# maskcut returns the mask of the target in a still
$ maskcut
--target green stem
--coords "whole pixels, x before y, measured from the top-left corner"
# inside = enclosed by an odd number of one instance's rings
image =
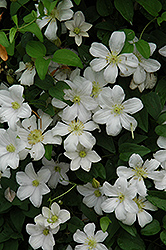
[[[60,198],[68,193],[74,188],[76,188],[74,187],[78,184],[74,184],[72,187],[62,194],[52,199],[49,199],[50,203],[51,203],[56,200]]]
[[[139,40],[141,39],[144,32],[149,25],[156,19],[158,18],[156,17],[153,19],[148,23],[147,24],[142,31],[140,35]]]
[[[18,28],[18,30],[22,29],[30,25],[36,21],[37,20],[34,20],[30,22],[25,25]]]

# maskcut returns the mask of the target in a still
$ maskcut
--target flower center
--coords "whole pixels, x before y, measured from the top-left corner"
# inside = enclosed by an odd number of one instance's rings
[[[20,104],[17,102],[12,102],[11,105],[12,103],[12,108],[15,110],[20,108]]]
[[[36,130],[31,131],[29,135],[28,136],[28,143],[33,145],[43,140],[44,138],[43,134],[42,136],[42,131],[38,129],[34,129]]]
[[[145,207],[145,206],[141,199],[137,199],[136,197],[133,199],[137,205],[139,210],[138,213],[142,212],[143,211],[143,207]]]
[[[59,172],[60,173],[61,172],[61,168],[59,166],[55,166],[54,168],[55,172]]]
[[[58,20],[59,14],[59,13],[56,7],[51,11],[50,15],[52,19],[56,19],[57,18]]]
[[[39,181],[37,179],[33,181],[32,180],[32,185],[36,187],[39,185]]]
[[[49,233],[49,229],[44,229],[43,232],[43,233],[46,237]]]
[[[75,27],[73,31],[77,36],[79,34],[81,30],[79,30],[81,29],[77,27],[76,28]]]
[[[120,63],[120,56],[116,55],[114,55],[111,53],[109,53],[107,57],[106,55],[106,59],[107,63],[108,63],[112,64],[110,63],[115,64],[117,65],[119,61]]]
[[[141,177],[147,178],[147,174],[142,167],[135,167],[133,170],[135,173],[136,178],[135,176],[136,179],[140,178],[141,181]]]
[[[117,115],[120,115],[121,114],[123,109],[124,109],[124,106],[120,104],[116,104],[111,107],[113,108],[111,112],[113,114],[114,112],[115,116]]]
[[[94,193],[96,197],[100,197],[101,196],[101,192],[99,190],[95,190]]]
[[[26,62],[26,67],[28,70],[32,70],[34,67],[33,63],[32,62],[28,62],[27,64]]]
[[[75,96],[73,99],[73,102],[76,103],[80,104],[80,100],[81,100],[79,96]]]
[[[81,121],[77,120],[73,120],[69,125],[69,126],[68,130],[72,133],[76,134],[74,135],[79,135],[79,136],[83,133],[84,125]]]
[[[133,53],[138,59],[139,62],[142,62],[142,58],[143,58],[141,54],[137,52],[136,52],[134,53]]]
[[[80,151],[79,154],[80,157],[82,158],[86,157],[87,153],[84,151]]]
[[[16,149],[13,144],[10,144],[6,146],[6,150],[9,152],[15,152]]]
[[[92,97],[93,95],[96,99],[97,98],[99,94],[102,90],[100,86],[99,82],[92,81],[94,82],[92,82],[93,86],[92,91]]]
[[[97,244],[96,240],[92,237],[91,238],[87,238],[87,242],[88,248],[90,250],[95,249],[95,248]]]
[[[124,194],[120,193],[118,197],[118,198],[120,201],[120,203],[123,202],[123,201],[125,198]]]

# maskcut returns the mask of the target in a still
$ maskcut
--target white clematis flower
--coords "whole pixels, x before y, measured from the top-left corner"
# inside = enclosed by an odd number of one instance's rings
[[[29,198],[32,204],[36,207],[40,207],[40,206],[42,202],[42,196],[50,192],[50,190],[47,186],[46,184],[48,181],[51,175],[51,172],[47,169],[41,169],[36,173],[34,170],[32,163],[29,163],[25,168],[25,172],[21,171],[17,172],[16,175],[16,180],[17,182],[20,186],[17,191],[17,196],[21,201],[27,199],[25,198]]]
[[[147,224],[151,222],[153,219],[153,218],[146,210],[156,211],[157,209],[157,207],[152,204],[144,197],[139,196],[138,198],[136,197],[133,199],[137,205],[138,207],[138,212],[136,213],[128,213],[127,212],[126,219],[122,221],[124,224],[131,225],[136,221],[136,217],[138,218],[138,222],[141,227],[143,227]]]
[[[93,137],[91,133],[87,132],[90,131],[92,131],[98,128],[98,125],[92,121],[89,121],[84,123],[81,121],[77,119],[70,121],[64,121],[64,123],[60,122],[57,122],[56,126],[52,129],[53,135],[54,136],[60,135],[63,136],[69,134],[65,140],[64,141],[64,147],[66,151],[68,151],[75,150],[79,142],[81,144],[86,148],[92,148],[96,141],[95,137]]]
[[[106,182],[103,184],[103,188],[105,195],[110,197],[112,198],[108,198],[102,203],[101,207],[104,212],[109,213],[115,211],[116,218],[119,220],[125,220],[127,212],[132,213],[136,213],[138,212],[138,208],[137,204],[133,201],[133,198],[136,196],[137,192],[136,188],[132,185],[129,185],[129,184],[125,178],[121,177],[119,178],[118,178],[113,186]]]
[[[99,181],[98,184],[99,185],[94,185],[94,182],[98,183],[97,182],[96,180],[94,181],[94,179],[92,183],[88,183],[84,185],[83,186],[79,185],[77,187],[78,192],[82,195],[86,197],[83,198],[83,203],[90,208],[94,207],[95,212],[99,215],[103,215],[102,208],[101,210],[101,205],[106,199],[105,195],[104,197],[103,187],[101,187]]]
[[[38,127],[36,121],[36,116],[34,115],[27,119],[24,119],[22,123],[22,127],[18,129],[18,134],[21,139],[27,144],[26,151],[24,151],[25,156],[24,159],[26,157],[29,152],[31,156],[35,161],[39,160],[44,156],[45,152],[44,145],[49,144],[61,144],[62,140],[60,136],[54,136],[53,138],[52,130],[46,131],[44,134],[44,132],[51,123],[53,119],[47,114],[39,110],[38,112],[40,116],[40,119],[38,119]]]
[[[135,83],[133,78],[132,81],[131,79],[130,86],[128,86],[132,89],[136,89],[138,86],[139,91],[142,92],[143,92],[144,89],[152,89],[155,85],[157,81],[157,77],[152,73],[148,73],[147,71],[145,81],[141,82],[143,83],[137,84]]]
[[[0,3],[0,8],[7,8],[7,4],[6,0],[1,0]]]
[[[4,122],[8,122],[10,128],[14,130],[16,129],[16,124],[20,119],[21,118],[26,118],[30,117],[31,113],[31,107],[27,104],[29,103],[23,103],[24,101],[23,95],[24,87],[19,85],[14,85],[10,87],[9,86],[8,90],[0,90],[0,113],[1,121]]]
[[[74,19],[70,21],[66,21],[65,24],[66,28],[70,30],[69,36],[75,38],[75,43],[79,46],[81,45],[82,41],[82,37],[89,37],[88,33],[87,32],[92,26],[93,25],[86,22],[85,23],[85,18],[84,14],[80,11],[78,11],[74,14],[73,18]]]
[[[160,164],[161,163],[154,159],[148,160],[146,160],[144,164],[143,160],[139,154],[132,154],[129,160],[129,164],[130,168],[123,166],[119,166],[117,169],[117,174],[119,177],[123,177],[127,179],[131,178],[130,179],[130,183],[134,185],[136,187],[138,194],[140,194],[142,196],[146,196],[147,194],[147,189],[145,184],[144,181],[145,178],[149,178],[153,180],[161,180],[161,175],[160,171],[155,171],[159,166]]]
[[[70,164],[70,168],[73,172],[74,171],[80,168],[80,167],[84,170],[88,172],[90,171],[92,162],[99,162],[101,159],[99,155],[91,148],[86,148],[84,147],[79,143],[77,146],[76,150],[72,151],[71,150],[69,151],[64,152],[64,155],[70,159],[72,160]]]
[[[33,249],[37,249],[41,247],[44,250],[53,250],[55,243],[55,241],[53,235],[57,233],[59,229],[58,227],[53,229],[49,228],[51,227],[46,227],[44,223],[44,217],[43,220],[40,220],[40,223],[34,224],[27,224],[26,226],[26,230],[27,232],[30,236],[29,240],[29,244],[31,245]]]
[[[49,162],[46,158],[43,158],[42,161],[43,165],[42,169],[49,169],[51,173],[51,176],[48,182],[48,186],[55,189],[59,183],[63,185],[68,185],[69,183],[69,179],[66,173],[69,171],[69,164],[64,162],[55,162],[52,158]]]
[[[21,61],[19,64],[19,69],[15,71],[16,75],[18,75],[19,80],[22,85],[26,85],[29,86],[34,84],[34,78],[36,74],[36,70],[34,64],[31,62],[25,63]],[[23,70],[23,74],[22,72]]]
[[[160,48],[158,52],[160,53],[158,54],[160,54],[165,57],[166,57],[166,44],[164,47]]]
[[[85,225],[83,231],[84,229],[84,232],[78,229],[77,230],[74,234],[73,237],[74,241],[81,244],[82,245],[76,245],[75,250],[84,250],[88,249],[93,250],[108,250],[108,249],[105,245],[100,242],[103,242],[105,240],[108,235],[108,234],[106,231],[105,233],[101,230],[97,231],[95,235],[95,224],[93,223],[89,223]]]
[[[111,83],[115,83],[118,75],[118,67],[124,76],[128,76],[134,73],[134,72],[138,65],[138,60],[136,56],[131,53],[126,53],[120,54],[120,53],[123,48],[125,41],[126,37],[124,32],[118,31],[114,31],[109,39],[109,43],[110,51],[109,50],[106,46],[101,43],[97,43],[97,42],[92,43],[90,50],[90,52],[93,56],[98,58],[91,60],[90,65],[94,71],[98,72],[104,69],[104,77],[107,82]]]
[[[136,70],[133,74],[133,80],[135,84],[139,85],[146,81],[146,75],[147,73],[151,73],[155,72],[160,69],[161,65],[157,60],[153,59],[150,58],[146,59],[140,54],[136,48],[135,44],[134,47],[134,52],[133,50],[134,55],[138,58],[138,66]],[[151,57],[156,48],[156,44],[152,43],[148,43],[150,47],[150,55]]]
[[[143,108],[143,105],[141,100],[137,98],[134,97],[127,100],[123,102],[125,95],[123,90],[119,85],[115,85],[112,89],[109,87],[104,88],[99,97],[99,102],[102,109],[98,110],[93,116],[93,120],[97,123],[102,124],[106,124],[106,130],[108,135],[116,136],[117,135],[121,132],[123,126],[126,130],[133,131],[136,129],[137,125],[137,121],[131,116],[128,114],[133,114],[137,112]]]
[[[157,152],[153,155],[156,160],[160,162],[162,166],[165,166],[166,159],[166,138],[161,136],[160,135],[157,141],[157,144],[162,150],[157,151]],[[164,168],[166,169],[165,167]]]
[[[41,29],[48,24],[44,34],[47,38],[47,39],[51,41],[55,41],[58,37],[57,36],[57,31],[58,27],[57,24],[57,20],[61,22],[62,21],[68,20],[72,18],[73,14],[73,12],[70,8],[74,7],[73,6],[72,2],[69,0],[62,0],[62,1],[58,3],[58,5],[54,7],[54,8],[48,16],[46,8],[44,9],[45,15],[42,19],[37,19],[36,22],[38,25],[40,29]],[[37,11],[39,17],[40,14],[38,10],[38,5],[36,5]]]
[[[4,172],[7,168],[8,166],[13,169],[16,169],[19,165],[20,156],[19,155],[20,151],[22,151],[26,146],[26,144],[21,140],[17,137],[17,133],[14,131],[10,129],[6,130],[2,129],[0,129],[0,171]]]
[[[44,218],[44,224],[47,228],[48,226],[52,229],[54,229],[56,228],[60,229],[60,227],[59,225],[66,222],[66,221],[70,219],[70,215],[69,211],[68,211],[64,209],[60,209],[60,206],[55,202],[51,205],[51,209],[50,209],[46,207],[42,207],[42,216],[41,214],[35,217],[35,221],[38,225]]]
[[[79,120],[84,121],[89,120],[91,117],[91,110],[95,109],[98,105],[95,100],[91,97],[92,89],[92,83],[84,78],[80,76],[76,76],[73,80],[73,82],[66,80],[65,82],[69,85],[71,89],[64,89],[64,94],[65,92],[64,98],[65,100],[69,100],[74,103],[73,104],[72,106],[67,106],[63,111],[62,115],[62,119],[67,120],[74,120],[77,116]]]

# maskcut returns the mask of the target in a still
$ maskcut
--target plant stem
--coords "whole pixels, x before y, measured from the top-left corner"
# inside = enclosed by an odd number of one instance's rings
[[[143,34],[146,29],[157,17],[156,17],[153,19],[148,23],[147,24],[142,31],[140,35],[139,40],[141,39]]]

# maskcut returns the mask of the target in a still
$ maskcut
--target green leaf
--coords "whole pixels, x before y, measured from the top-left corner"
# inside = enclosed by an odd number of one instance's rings
[[[84,224],[78,217],[74,216],[73,216],[69,222],[68,225],[68,229],[71,233],[75,233],[76,230],[79,229],[81,230],[83,228]]]
[[[95,131],[94,134],[97,141],[97,145],[100,146],[105,149],[112,153],[115,153],[116,151],[113,139],[111,138],[113,137],[108,135],[104,132],[98,133],[100,132]]]
[[[166,215],[165,215],[162,220],[163,226],[165,230],[166,228]]]
[[[111,14],[112,14],[113,8],[112,4],[110,0],[97,0],[96,6],[97,12],[98,12],[100,16],[107,16]]]
[[[145,250],[145,245],[143,240],[142,240],[138,234],[137,233],[136,237],[133,236],[124,231],[122,231],[117,240],[117,242],[120,248],[124,250]]]
[[[12,222],[13,223],[15,228],[16,228],[18,232],[21,232],[22,230],[23,225],[25,218],[25,216],[20,209],[16,208],[13,208],[10,212],[10,218]]]
[[[143,156],[151,152],[152,151],[148,148],[142,145],[138,145],[133,143],[124,143],[120,145],[119,149],[120,155],[120,159],[124,161],[128,161],[129,157],[134,153],[139,154],[141,156]]]
[[[13,41],[7,48],[6,46],[6,50],[8,54],[8,55],[13,56],[14,54],[15,44],[15,40],[13,40]]]
[[[45,155],[44,155],[46,159],[50,161],[52,156],[53,145],[51,144],[46,144],[48,145],[44,145],[45,151]]]
[[[27,23],[27,26],[22,28],[21,26],[19,29],[19,30],[21,33],[30,32],[33,34],[35,34],[36,37],[42,42],[43,42],[43,37],[42,33],[40,29],[36,23],[33,23],[28,25]]]
[[[134,45],[129,43],[127,40],[126,41],[122,50],[121,53],[132,53],[134,49]]]
[[[160,136],[166,137],[166,124],[162,124],[164,125],[160,125],[155,128],[156,135],[157,134]]]
[[[138,51],[144,58],[148,59],[150,56],[150,47],[148,43],[149,42],[147,42],[142,39],[138,40],[138,42],[135,42],[135,45]]]
[[[76,176],[82,181],[86,183],[89,182],[91,182],[93,178],[92,171],[88,172],[86,172],[82,169],[77,169],[79,170],[75,171]]]
[[[100,163],[93,163],[93,166],[92,171],[95,177],[95,178],[99,177],[103,179],[106,179],[106,171],[104,166]]]
[[[158,16],[158,11],[159,13],[162,8],[162,3],[161,5],[160,1],[156,0],[145,0],[147,1],[143,0],[137,0],[138,3],[143,6],[145,10],[151,14],[151,15],[155,17]]]
[[[93,212],[95,211],[91,209],[85,205],[83,204],[85,203],[81,202],[81,210],[84,215],[91,221],[95,223],[98,223],[97,216],[95,212]]]
[[[47,90],[53,87],[54,86],[54,82],[53,78],[49,75],[46,75],[46,76],[44,80],[42,80],[37,76],[35,76],[35,85],[41,89],[43,90]]]
[[[166,230],[162,231],[160,234],[160,238],[162,242],[166,245]]]
[[[115,26],[112,21],[113,20],[106,20],[108,21],[103,21],[96,24],[95,27],[95,28],[100,29],[101,29],[113,32],[116,28],[115,27]]]
[[[81,0],[74,0],[74,1],[78,6],[80,4]]]
[[[4,32],[0,32],[0,44],[4,46],[4,47],[8,47],[10,44],[5,33]]]
[[[4,245],[3,250],[18,250],[19,245],[18,240],[10,239],[10,240],[5,242]]]
[[[18,20],[17,15],[13,15],[15,16],[12,16],[12,19],[16,26],[18,26]]]
[[[162,108],[159,96],[154,92],[151,92],[147,94],[142,96],[141,98],[145,107],[146,108],[148,113],[155,119],[157,119],[159,115],[162,110]]]
[[[47,73],[49,64],[51,60],[52,59],[48,59],[46,60],[42,57],[38,57],[35,61],[35,66],[38,74],[41,80],[44,80]]]
[[[14,39],[15,35],[17,31],[17,28],[16,27],[12,27],[9,32],[9,39],[10,43],[12,43]]]
[[[31,10],[33,11],[29,14],[25,16],[24,16],[23,20],[25,23],[29,23],[36,20],[37,16],[36,12],[33,10]]]
[[[166,192],[162,191],[148,191],[148,196],[145,197],[151,202],[151,203],[159,208],[160,208],[165,211],[166,211]]]
[[[63,97],[64,95],[63,89],[64,91],[64,89],[68,89],[70,88],[68,84],[62,81],[58,81],[60,82],[57,82],[55,86],[54,86],[49,89],[49,93],[51,96],[56,98],[62,101],[64,101]]]
[[[58,1],[58,0],[51,2],[48,0],[42,0],[42,1],[44,5],[48,11],[48,13],[50,13],[56,5]]]
[[[10,15],[12,16],[16,14],[19,9],[20,8],[25,4],[31,0],[16,0],[18,1],[13,1],[10,5]]]
[[[123,223],[119,221],[120,226],[127,232],[131,235],[135,237],[137,236],[137,231],[134,225],[128,226],[130,225],[123,224]]]
[[[105,216],[101,218],[100,221],[100,226],[103,232],[107,232],[106,231],[108,227],[111,222],[111,220],[106,216]]]
[[[135,37],[135,32],[133,30],[129,29],[123,29],[124,33],[125,31],[126,36],[126,40],[129,41],[133,40]]]
[[[138,127],[142,129],[143,131],[148,132],[148,113],[146,109],[147,108],[143,108],[142,110],[135,114],[134,115],[134,116],[136,119],[138,123]]]
[[[127,21],[131,24],[132,24],[133,20],[134,10],[133,5],[133,1],[131,0],[114,0],[114,4],[116,8]]]
[[[78,48],[78,52],[81,59],[83,63],[86,63],[84,64],[89,65],[89,62],[92,60],[93,56],[89,53],[89,49],[90,47],[86,45],[83,45],[83,44],[79,47]]]
[[[160,224],[155,218],[152,222],[147,225],[142,229],[141,230],[141,234],[144,235],[148,236],[150,235],[154,235],[158,233],[161,229]]]
[[[82,63],[80,59],[73,51],[66,49],[60,49],[56,51],[53,56],[52,61],[66,65],[78,67],[83,68],[83,67]]]
[[[166,100],[166,90],[165,92],[166,80],[164,79],[160,79],[162,80],[159,80],[155,89],[155,93],[160,97],[160,101],[162,105],[162,108],[165,104]]]
[[[28,55],[34,58],[36,58],[45,56],[46,52],[46,48],[45,47],[41,42],[37,41],[29,41],[26,46],[26,51]]]

